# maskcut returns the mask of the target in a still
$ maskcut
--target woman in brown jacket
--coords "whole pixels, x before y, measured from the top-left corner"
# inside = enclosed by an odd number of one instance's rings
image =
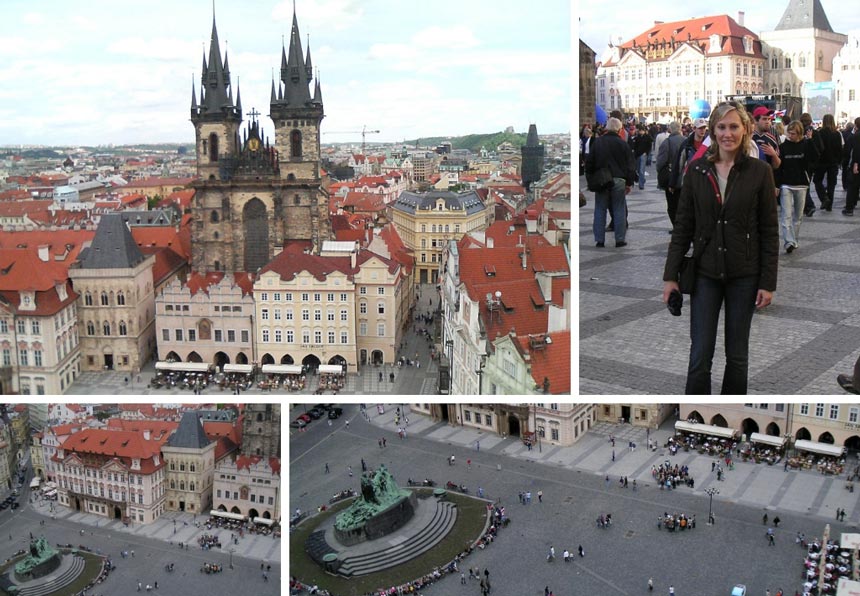
[[[754,310],[769,305],[777,282],[779,235],[773,173],[767,163],[749,156],[751,122],[748,114],[740,104],[724,103],[716,107],[709,119],[709,132],[712,143],[704,157],[691,163],[685,176],[663,276],[664,284],[663,300],[667,303],[672,290],[678,290],[678,272],[684,256],[692,243],[696,269],[695,287],[691,296],[691,347],[685,394],[711,394],[711,370],[720,312],[725,301],[725,339],[726,363],[721,394],[747,394],[750,329]]]

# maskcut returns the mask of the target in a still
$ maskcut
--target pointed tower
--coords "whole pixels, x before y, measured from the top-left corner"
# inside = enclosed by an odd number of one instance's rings
[[[521,147],[521,156],[522,158],[521,171],[522,184],[529,193],[531,183],[540,180],[543,171],[544,153],[544,146],[540,144],[538,135],[535,124],[531,124],[528,132],[526,144]]]
[[[319,185],[320,177],[319,163],[320,157],[320,123],[324,116],[324,112],[320,92],[318,102],[314,102],[310,87],[313,75],[309,47],[305,57],[303,53],[297,18],[294,10],[288,50],[282,47],[282,56],[277,98],[272,101],[270,107],[270,115],[275,125],[275,144],[281,161],[280,170],[283,179],[309,181]]]
[[[204,54],[203,69],[201,76],[201,93],[199,106],[192,91],[191,120],[195,127],[196,137],[197,171],[198,176],[205,180],[215,180],[219,178],[219,163],[225,156],[230,157],[237,153],[236,139],[242,116],[240,108],[233,103],[229,68],[226,54],[222,63],[216,23],[213,15],[212,28],[208,63]]]

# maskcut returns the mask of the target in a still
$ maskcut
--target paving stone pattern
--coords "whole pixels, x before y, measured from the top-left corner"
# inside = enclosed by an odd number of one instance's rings
[[[582,395],[607,394],[683,394],[689,353],[689,299],[686,295],[681,317],[672,317],[662,302],[662,273],[670,236],[665,196],[656,186],[656,172],[652,164],[644,191],[636,187],[627,198],[629,211],[628,247],[616,248],[609,232],[605,248],[596,248],[592,231],[593,193],[587,192],[588,205],[579,210],[579,359],[580,365],[579,390]],[[841,215],[846,198],[839,179],[832,212],[819,211],[802,222],[799,249],[790,254],[780,251],[778,282],[773,304],[755,315],[751,335],[749,393],[762,395],[819,394],[843,394],[836,381],[837,374],[850,372],[860,353],[860,219]],[[712,376],[713,391],[719,392],[725,363],[723,348],[723,320],[721,316]],[[820,204],[813,188],[811,192],[816,205]]]

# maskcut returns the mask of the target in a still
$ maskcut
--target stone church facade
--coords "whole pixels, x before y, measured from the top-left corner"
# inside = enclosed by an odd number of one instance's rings
[[[234,99],[227,57],[222,60],[214,18],[208,60],[204,56],[200,89],[200,103],[192,88],[191,120],[195,128],[198,179],[193,184],[196,192],[192,207],[192,266],[195,271],[255,272],[279,253],[285,241],[304,240],[316,251],[331,234],[328,212],[328,195],[321,186],[320,159],[320,123],[325,116],[318,77],[311,96],[310,83],[314,79],[309,47],[304,57],[295,13],[288,50],[283,50],[279,81],[272,81],[270,114],[275,126],[275,142],[263,137],[257,118],[261,114],[253,108],[248,114],[251,118],[248,126],[240,132],[243,119],[240,90]]]

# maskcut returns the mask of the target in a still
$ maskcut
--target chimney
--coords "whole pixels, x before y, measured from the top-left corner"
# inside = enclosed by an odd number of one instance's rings
[[[351,268],[354,269],[356,268],[357,256],[357,252],[358,251],[355,250],[351,251],[350,256]]]
[[[527,258],[528,250],[524,245],[522,255],[522,268],[523,270],[527,269]]]
[[[491,237],[487,237],[486,242],[486,247],[490,249],[493,249],[494,247],[494,239]]]
[[[743,27],[744,26],[744,22],[745,12],[743,11],[738,11],[738,17],[737,21],[739,25]]]

